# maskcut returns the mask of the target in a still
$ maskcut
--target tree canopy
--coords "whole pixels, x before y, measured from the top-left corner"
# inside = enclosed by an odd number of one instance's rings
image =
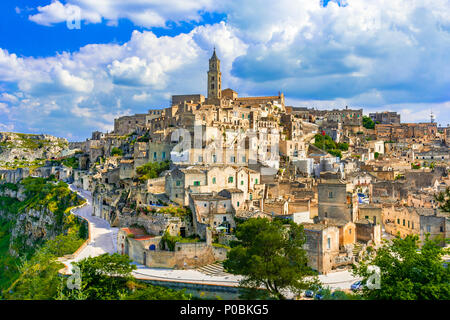
[[[142,181],[145,180],[157,178],[164,171],[169,169],[170,167],[170,160],[165,160],[167,161],[157,162],[149,162],[143,165],[136,168],[136,172],[138,176],[138,179]]]
[[[375,123],[371,118],[367,116],[363,116],[363,127],[367,129],[374,129],[375,127]]]
[[[435,197],[436,200],[439,204],[439,208],[443,211],[449,213],[450,213],[450,189],[448,186],[444,192],[442,192],[438,193]]]
[[[256,289],[264,286],[273,297],[280,299],[285,299],[284,291],[289,290],[297,294],[317,283],[316,277],[305,278],[316,274],[307,264],[307,255],[303,247],[306,240],[303,227],[292,222],[281,221],[277,219],[271,221],[264,218],[251,218],[237,226],[236,233],[238,241],[233,244],[224,264],[225,269],[232,274],[243,275],[243,279],[240,283],[242,287]]]
[[[445,266],[442,260],[442,256],[450,251],[439,246],[437,241],[431,240],[427,238],[423,246],[419,249],[419,239],[417,235],[408,235],[403,239],[397,237],[377,250],[372,250],[368,251],[363,260],[358,265],[354,265],[354,273],[359,276],[363,277],[362,284],[373,283],[370,278],[375,279],[374,271],[370,271],[369,266],[374,266],[379,268],[379,288],[372,286],[363,286],[362,295],[365,299],[378,300],[446,300],[450,299],[450,270]]]

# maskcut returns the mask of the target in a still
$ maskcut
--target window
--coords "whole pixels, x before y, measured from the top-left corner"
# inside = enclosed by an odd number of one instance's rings
[[[238,208],[240,204],[238,200],[237,202],[237,206]]]
[[[157,158],[157,154],[158,153],[154,152],[153,157],[155,160]]]
[[[233,183],[233,179],[234,180],[232,176],[231,175],[228,179],[228,183]]]
[[[179,180],[176,181],[176,186],[180,186],[181,185],[181,181]]]
[[[328,198],[333,198],[333,192],[328,192]]]
[[[442,226],[440,226],[440,232],[444,232],[444,227]]]
[[[242,179],[241,181],[241,185],[244,185],[244,181]]]
[[[414,229],[414,222],[412,222],[412,229]]]
[[[201,156],[198,157],[198,162],[203,162],[203,157]]]
[[[426,226],[427,233],[430,233],[431,231],[431,226],[429,225]]]
[[[213,155],[213,162],[216,163],[217,162],[217,158],[216,155]]]
[[[216,184],[216,177],[213,177],[212,180],[212,184]]]
[[[403,226],[405,226],[405,219],[403,219]]]
[[[258,184],[258,179],[255,179],[255,184]]]
[[[230,162],[234,163],[235,161],[235,157],[233,156],[230,157]]]
[[[327,239],[327,249],[330,249],[331,247],[331,239],[329,236]]]
[[[211,84],[211,89],[214,89],[214,84]]]
[[[400,219],[397,219],[397,224],[400,224]]]
[[[410,221],[408,221],[408,228],[410,228]]]
[[[350,230],[349,228],[349,234],[353,233],[352,232],[351,228]]]
[[[223,222],[226,222],[227,220],[226,216],[223,217]]]
[[[246,157],[244,156],[242,156],[242,162],[246,163],[244,162],[246,162]]]
[[[207,203],[204,203],[204,207],[207,207]]]
[[[194,181],[194,186],[199,186],[200,185],[200,181]]]
[[[252,194],[250,194],[249,197],[250,200],[252,200]]]
[[[162,152],[162,159],[165,159],[166,157],[166,152]]]

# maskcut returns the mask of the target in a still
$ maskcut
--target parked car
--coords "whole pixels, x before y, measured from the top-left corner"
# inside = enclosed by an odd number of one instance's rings
[[[311,290],[306,290],[304,294],[305,297],[312,298],[314,297],[314,292]]]
[[[351,286],[351,290],[356,291],[361,289],[362,287],[362,282],[360,281],[358,281],[354,283]]]

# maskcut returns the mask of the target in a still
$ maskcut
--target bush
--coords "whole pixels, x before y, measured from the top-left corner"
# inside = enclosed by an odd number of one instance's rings
[[[139,180],[143,181],[156,178],[164,171],[169,169],[170,167],[170,162],[171,161],[168,160],[161,162],[150,162],[136,168],[136,172]]]
[[[111,156],[123,156],[123,150],[120,149],[116,147],[113,147],[111,150]]]
[[[363,116],[363,127],[367,129],[373,129],[375,128],[375,124],[371,118],[367,116]]]

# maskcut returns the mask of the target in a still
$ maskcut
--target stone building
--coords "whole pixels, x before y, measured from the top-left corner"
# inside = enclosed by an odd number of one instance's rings
[[[431,239],[439,238],[444,239],[449,237],[449,219],[439,209],[425,208],[418,208],[402,206],[383,206],[383,218],[386,232],[395,235],[400,234],[401,237],[405,237],[406,235],[415,234],[419,236],[421,243],[425,240],[427,234],[429,234]]]
[[[397,112],[393,112],[385,111],[386,112],[382,112],[370,113],[369,116],[375,123],[384,124],[400,124],[400,116]]]
[[[327,274],[332,270],[335,265],[335,260],[339,255],[339,228],[335,226],[322,224],[311,224],[305,223],[303,225],[306,238],[306,242],[303,248],[306,250],[308,258],[308,266],[322,274]]]
[[[326,219],[335,220],[354,221],[355,217],[353,211],[353,199],[351,194],[347,193],[347,184],[341,180],[330,179],[318,184],[318,219],[321,221]]]
[[[224,228],[224,232],[228,234],[235,229],[234,214],[235,211],[231,202],[231,197],[225,197],[213,192],[214,193],[192,194],[189,195],[189,206],[193,214],[193,222],[195,234],[199,235],[201,239],[206,239],[206,232],[209,226],[213,233],[219,233],[220,228]]]

